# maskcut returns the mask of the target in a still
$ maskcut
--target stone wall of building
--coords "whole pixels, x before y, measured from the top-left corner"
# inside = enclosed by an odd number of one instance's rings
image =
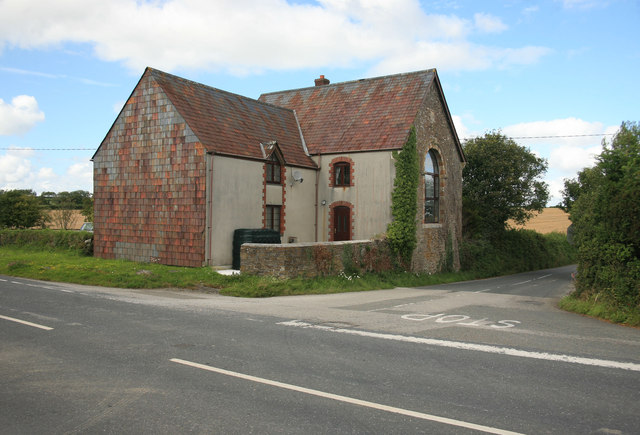
[[[462,171],[464,164],[461,159],[452,131],[453,127],[445,110],[446,105],[442,98],[437,86],[431,86],[427,97],[416,119],[417,148],[422,172],[426,155],[430,149],[434,149],[438,155],[440,189],[439,212],[439,221],[435,223],[424,223],[424,204],[425,190],[423,177],[421,177],[418,192],[417,237],[417,247],[413,254],[412,269],[418,271],[436,272],[448,267],[456,270],[460,268],[459,255],[459,247],[462,237]]]
[[[283,278],[292,278],[299,277],[310,278],[318,276],[337,275],[343,273],[349,276],[365,272],[378,272],[392,269],[394,264],[390,256],[388,245],[385,240],[361,240],[355,241],[279,244],[268,244],[246,243],[241,246],[241,272],[260,276],[268,275]]]
[[[206,168],[204,149],[197,138],[153,79],[145,74],[127,102],[94,158],[94,255],[103,258],[118,258],[144,262],[155,262],[172,265],[199,267],[204,263]]]

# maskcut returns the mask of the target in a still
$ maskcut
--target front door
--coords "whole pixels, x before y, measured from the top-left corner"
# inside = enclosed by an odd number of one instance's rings
[[[343,206],[339,206],[334,208],[334,236],[333,241],[351,240],[351,233],[350,211],[349,207]]]

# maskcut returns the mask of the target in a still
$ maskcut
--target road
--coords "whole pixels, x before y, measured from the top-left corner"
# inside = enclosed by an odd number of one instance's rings
[[[449,434],[493,433],[640,434],[640,331],[564,312],[554,307],[559,297],[569,291],[572,268],[561,268],[485,280],[420,288],[403,288],[371,292],[248,300],[186,291],[164,290],[125,290],[52,283],[0,276],[0,432],[11,434],[117,433],[306,433],[426,433]]]

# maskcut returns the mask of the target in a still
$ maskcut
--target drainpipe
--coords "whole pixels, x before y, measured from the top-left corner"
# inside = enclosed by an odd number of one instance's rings
[[[321,153],[318,153],[318,169],[316,170],[315,183],[315,242],[318,242],[318,223],[319,213],[318,204],[319,190],[318,192],[319,186],[319,179],[321,167],[321,160],[322,158]]]
[[[213,266],[213,233],[212,229],[213,225],[213,167],[214,153],[212,152],[207,154],[206,194],[206,215],[205,252],[205,261],[209,266]]]

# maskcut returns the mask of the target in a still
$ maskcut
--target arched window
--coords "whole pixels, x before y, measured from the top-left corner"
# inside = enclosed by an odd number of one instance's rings
[[[281,166],[280,162],[274,152],[266,163],[266,182],[273,184],[281,184]]]
[[[350,164],[347,162],[338,162],[334,164],[334,186],[338,186],[342,187],[346,186],[350,186]]]
[[[424,218],[424,223],[437,223],[439,220],[439,194],[440,190],[439,173],[439,169],[436,151],[431,148],[425,157],[424,172],[425,193]]]

